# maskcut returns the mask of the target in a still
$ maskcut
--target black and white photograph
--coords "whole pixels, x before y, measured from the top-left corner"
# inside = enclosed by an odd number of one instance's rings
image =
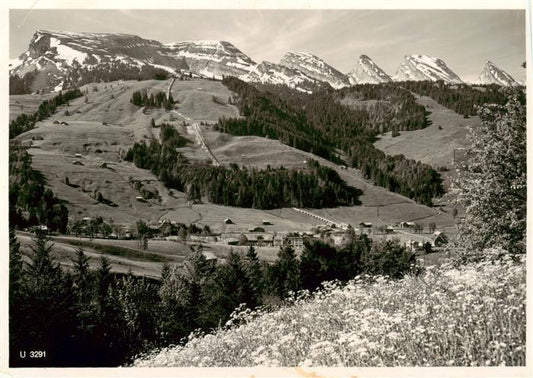
[[[527,183],[526,80],[530,66],[530,25],[526,2],[515,1],[499,7],[455,9],[369,8],[369,2],[333,2],[327,9],[312,1],[270,7],[263,1],[224,6],[180,2],[160,8],[135,2],[114,7],[91,1],[76,9],[70,1],[63,9],[51,1],[12,2],[6,12],[3,109],[5,165],[2,192],[3,271],[2,298],[6,298],[1,370],[10,376],[56,371],[42,368],[119,368],[115,374],[127,376],[143,368],[179,368],[182,376],[377,376],[399,376],[393,368],[439,369],[443,376],[527,377],[531,373],[531,333],[526,321],[526,233]],[[389,368],[381,373],[365,368]]]

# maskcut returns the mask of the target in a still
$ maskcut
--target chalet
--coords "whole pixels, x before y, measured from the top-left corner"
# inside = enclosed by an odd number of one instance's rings
[[[417,225],[416,224],[415,222],[407,222],[403,221],[398,224],[398,227],[403,229],[408,228],[413,228]]]
[[[76,153],[75,156],[77,158],[81,158],[82,156],[80,153]]]
[[[74,160],[73,163],[73,165],[78,165],[83,166],[83,163],[77,160]]]
[[[224,224],[234,224],[232,220],[230,218],[226,218],[225,220],[224,218]]]
[[[303,249],[303,237],[299,235],[295,235],[297,236],[289,236],[285,237],[284,241],[284,245],[288,245],[292,247],[296,251],[302,251]]]
[[[136,200],[139,201],[144,202],[144,198],[141,196],[136,196]]]
[[[271,221],[263,219],[262,222],[263,225],[272,225]]]
[[[67,122],[63,121],[61,121],[60,124],[63,125],[69,125]]]
[[[361,222],[360,221],[359,226],[364,229],[365,228],[372,228],[372,223],[368,222]]]

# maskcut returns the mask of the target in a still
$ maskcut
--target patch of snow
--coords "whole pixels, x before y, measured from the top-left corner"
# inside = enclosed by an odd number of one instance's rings
[[[18,67],[25,62],[19,58],[14,58],[16,59],[10,59],[9,62],[9,69],[12,70]]]
[[[68,46],[61,43],[61,41],[51,36],[50,41],[50,47],[56,47],[58,58],[64,60],[70,64],[75,60],[80,64],[84,61],[87,56],[86,53],[75,50]]]

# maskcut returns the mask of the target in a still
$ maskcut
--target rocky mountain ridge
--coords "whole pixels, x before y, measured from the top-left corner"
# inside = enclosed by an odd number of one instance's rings
[[[9,68],[10,74],[22,77],[30,72],[35,76],[33,90],[56,91],[74,85],[82,79],[80,72],[86,72],[109,65],[117,65],[134,69],[158,69],[173,74],[187,73],[208,78],[221,79],[225,76],[234,76],[248,82],[286,85],[301,91],[310,92],[318,86],[326,84],[336,89],[358,84],[411,80],[442,80],[453,85],[464,82],[446,64],[443,60],[425,55],[406,55],[395,76],[391,77],[377,65],[367,55],[361,55],[351,71],[344,74],[313,54],[302,52],[287,52],[278,63],[264,61],[258,64],[228,41],[180,41],[166,44],[134,35],[118,33],[90,33],[38,30],[34,34],[27,50],[19,58],[10,60]],[[518,85],[511,76],[488,61],[479,79],[479,84]]]

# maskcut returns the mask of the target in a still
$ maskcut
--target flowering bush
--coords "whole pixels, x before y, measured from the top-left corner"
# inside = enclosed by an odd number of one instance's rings
[[[294,299],[290,305],[271,313],[238,309],[225,327],[212,334],[191,337],[185,346],[170,347],[139,358],[134,362],[134,366],[405,366],[474,366],[525,365],[526,312],[526,272],[524,258],[517,262],[505,258],[499,261],[484,261],[458,267],[447,265],[429,268],[420,276],[408,276],[400,280],[391,280],[386,277],[357,277],[343,286],[338,283],[325,283],[323,289],[312,295],[305,293]]]

